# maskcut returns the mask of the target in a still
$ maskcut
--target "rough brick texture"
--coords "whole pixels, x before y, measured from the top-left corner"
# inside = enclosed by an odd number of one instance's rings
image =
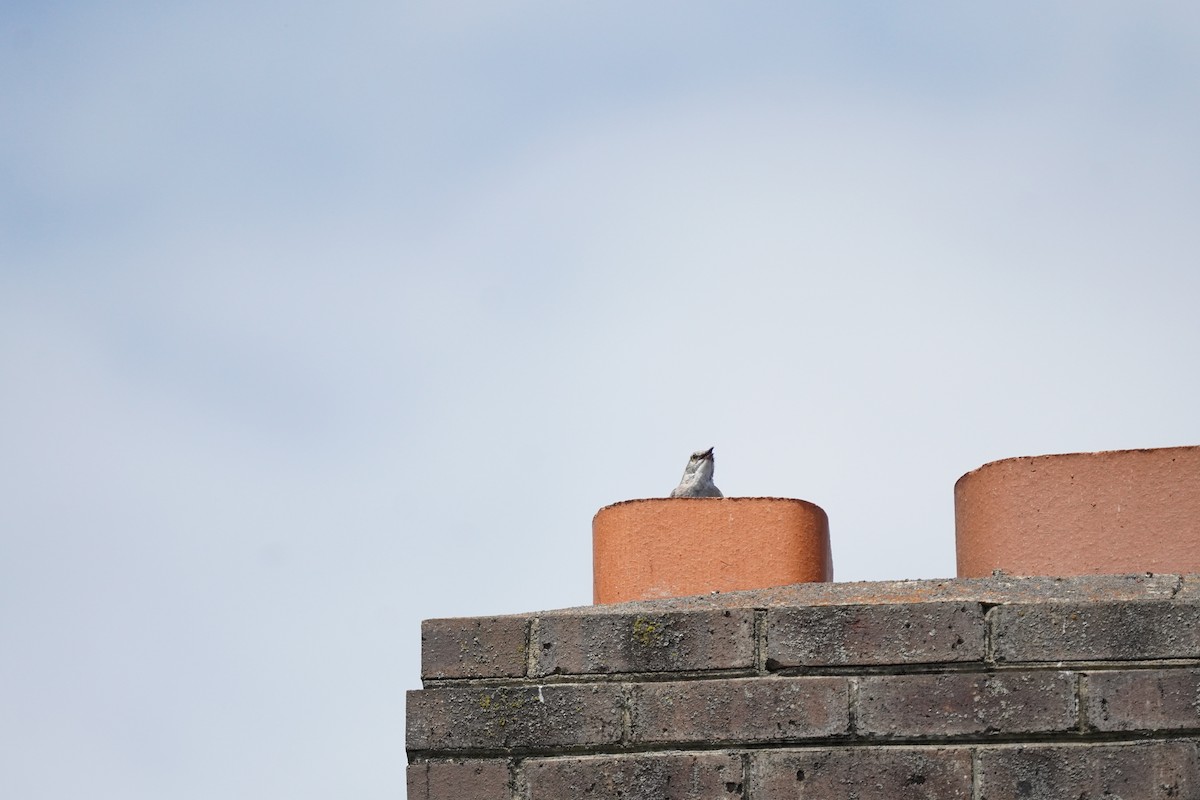
[[[1176,669],[1122,670],[1090,673],[1088,677],[1087,704],[1087,719],[1093,728],[1100,731],[1159,731],[1188,729],[1200,731],[1200,670],[1194,668]]]
[[[985,652],[985,622],[982,608],[978,603],[932,602],[922,604],[819,606],[768,610],[767,664],[772,669],[806,666],[882,665],[974,661],[982,659]]]
[[[451,678],[517,677],[526,675],[527,654],[526,647],[528,620],[522,617],[494,617],[479,619],[448,619],[428,620],[422,623],[422,677],[426,679]]]
[[[843,748],[838,749],[780,750],[757,751],[751,756],[750,797],[777,800],[785,798],[855,798],[859,800],[970,800],[972,789],[972,754],[968,748]]]
[[[509,784],[509,770],[507,762],[499,760],[482,761],[478,760],[452,761],[428,762],[410,765],[407,774],[407,800],[511,800],[511,788]]]
[[[754,656],[754,615],[752,609],[681,613],[658,613],[573,616],[557,615],[541,618],[535,629],[536,675],[718,670],[752,668]]]
[[[1040,662],[1110,660],[1140,660],[1200,657],[1200,603],[1175,601],[1140,601],[1134,602],[1054,603],[998,606],[991,611],[995,657],[1000,662]]]
[[[981,750],[978,780],[981,800],[1027,800],[1031,798],[1094,800],[1124,798],[1131,800],[1179,800],[1200,797],[1200,775],[1197,771],[1196,745],[1192,742],[1155,741],[1114,745],[1052,745],[1003,747]]]
[[[1077,676],[1064,672],[1030,671],[1026,672],[973,673],[872,676],[859,678],[858,705],[858,730],[862,735],[888,737],[938,737],[1068,731],[1078,725],[1075,693]]]
[[[1080,800],[1200,797],[1200,576],[1103,576],[1025,579],[1000,576],[991,579],[816,585],[556,611],[522,616],[427,621],[422,627],[424,689],[408,694],[409,797],[418,800],[700,799],[770,800],[855,797],[861,800]]]
[[[721,798],[740,798],[744,796],[743,760],[736,754],[717,752],[640,755],[632,756],[595,756],[574,758],[532,759],[522,765],[529,800],[565,800],[577,798],[636,800],[717,800]]]
[[[842,736],[849,734],[849,685],[845,678],[808,678],[742,679],[645,683],[633,687],[631,698],[632,740],[639,743],[662,742],[700,743],[729,741],[740,742],[784,741]]]
[[[513,686],[495,687],[453,687],[409,693],[407,741],[409,749],[441,751],[536,749],[613,745],[621,740],[623,711],[620,686],[610,683],[588,685],[549,685],[542,687]]]

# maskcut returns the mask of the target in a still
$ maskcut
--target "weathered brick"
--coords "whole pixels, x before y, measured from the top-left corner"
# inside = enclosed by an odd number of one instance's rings
[[[760,750],[751,754],[750,797],[763,800],[846,798],[861,800],[970,800],[972,789],[972,762],[970,749],[964,748],[932,748],[860,747],[856,748],[789,750]]]
[[[1087,719],[1092,728],[1102,731],[1152,731],[1190,729],[1200,729],[1200,670],[1193,668],[1175,669],[1125,670],[1087,673]]]
[[[767,665],[771,670],[797,666],[902,664],[977,661],[985,656],[985,625],[982,607],[977,602],[931,602],[907,604],[791,607],[768,610]]]
[[[407,800],[512,800],[512,790],[509,784],[508,762],[501,760],[467,760],[430,762],[410,765],[407,772]]]
[[[408,692],[407,748],[413,751],[432,751],[538,749],[572,746],[613,744],[621,739],[623,707],[620,685],[611,682],[587,685],[564,684],[543,686],[497,687],[451,687]]]
[[[528,759],[523,762],[522,769],[530,800],[565,800],[579,798],[594,800],[699,800],[737,799],[744,796],[744,779],[741,758],[735,754],[723,752],[700,752],[696,753],[644,754],[625,756],[591,756],[572,758]]]
[[[981,748],[979,752],[979,800],[1028,800],[1032,798],[1094,800],[1105,798],[1133,800],[1178,800],[1200,797],[1200,773],[1197,769],[1196,749],[1194,743],[1179,741],[1154,741],[1124,744],[1001,746]]]
[[[1200,656],[1200,603],[1157,601],[1023,604],[997,606],[989,612],[995,657],[998,662],[1040,662],[1188,658]]]
[[[848,735],[849,731],[849,685],[845,678],[802,677],[798,678],[757,678],[649,683],[633,686],[631,702],[632,736],[634,742],[713,742],[717,743],[789,740]]]
[[[1077,726],[1075,694],[1076,675],[1064,672],[1032,671],[982,674],[956,673],[919,675],[866,676],[859,679],[857,710],[857,728],[861,735],[888,737],[929,737],[1066,731]]]
[[[754,625],[752,609],[671,613],[617,614],[558,614],[539,618],[536,628],[536,675],[707,670],[750,668],[754,665]]]
[[[432,619],[422,622],[421,670],[423,679],[503,677],[520,677],[526,674],[527,654],[526,643],[529,620],[524,617],[493,617],[481,618]]]

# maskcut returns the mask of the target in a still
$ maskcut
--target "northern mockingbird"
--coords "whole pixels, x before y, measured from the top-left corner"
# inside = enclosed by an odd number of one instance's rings
[[[688,462],[680,483],[670,494],[671,498],[684,497],[712,497],[719,498],[724,496],[713,482],[714,463],[713,448],[693,453]]]

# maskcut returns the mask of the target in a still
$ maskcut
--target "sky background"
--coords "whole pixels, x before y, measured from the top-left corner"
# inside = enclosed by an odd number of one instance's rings
[[[530,611],[591,602],[590,518],[604,504],[668,493],[693,449],[716,446],[718,484],[727,495],[803,497],[829,512],[837,580],[953,576],[953,483],[991,459],[1047,453],[1200,444],[1200,11],[1196,2],[829,3],[253,2],[9,2],[0,17],[0,796],[22,800],[403,797],[403,691],[419,686],[419,620]]]

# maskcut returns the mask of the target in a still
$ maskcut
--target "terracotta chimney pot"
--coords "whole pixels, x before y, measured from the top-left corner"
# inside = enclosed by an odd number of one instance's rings
[[[1178,574],[1200,572],[1200,446],[1011,458],[989,463],[961,477],[954,486],[958,576],[962,578],[987,576],[997,569],[1014,575],[1066,575],[1160,572]]]
[[[833,580],[827,516],[821,508],[803,500],[783,498],[738,498],[679,498],[631,500],[604,507],[593,518],[594,602],[600,604],[771,587],[804,582],[825,582]]]

